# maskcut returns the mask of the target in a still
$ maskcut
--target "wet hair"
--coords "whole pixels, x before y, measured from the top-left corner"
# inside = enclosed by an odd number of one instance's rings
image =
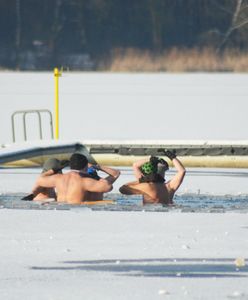
[[[165,177],[165,172],[169,169],[169,165],[168,164],[163,158],[159,158],[154,156],[151,156],[150,161],[145,163],[141,166],[142,177],[139,180],[140,183],[147,183],[151,182],[154,183],[158,183],[165,182],[164,175]]]
[[[44,162],[43,167],[42,173],[46,172],[51,169],[55,170],[54,171],[54,173],[62,173],[62,168],[61,164],[59,160],[55,158],[50,158],[48,159]]]
[[[70,159],[69,165],[71,169],[77,170],[81,170],[85,168],[86,167],[88,163],[88,159],[83,154],[76,153],[72,154],[72,155]]]
[[[62,169],[68,166],[69,165],[69,161],[67,160],[59,160],[55,158],[48,158],[44,163],[42,173],[47,172],[47,171],[52,169],[53,170],[55,174],[60,173],[60,174],[62,173]]]
[[[157,169],[158,167],[157,173],[164,177],[166,171],[169,170],[169,166],[167,162],[165,160],[162,165],[162,163],[161,163],[158,164]]]

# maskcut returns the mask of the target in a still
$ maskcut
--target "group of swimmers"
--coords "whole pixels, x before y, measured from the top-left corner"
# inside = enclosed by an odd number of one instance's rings
[[[45,201],[48,199],[54,199],[54,201],[72,204],[80,204],[85,201],[94,201],[103,199],[103,194],[111,191],[114,183],[120,175],[120,171],[103,165],[89,163],[87,157],[79,153],[75,153],[70,157],[69,161],[52,158],[48,159],[44,164],[42,172],[36,181],[31,193],[22,200]],[[143,203],[160,203],[168,205],[173,204],[173,198],[176,191],[180,186],[184,178],[186,170],[173,151],[165,151],[164,155],[168,157],[172,162],[176,170],[176,174],[167,183],[164,179],[165,173],[169,168],[168,164],[164,159],[153,156],[146,159],[137,161],[133,165],[133,169],[136,180],[125,184],[119,188],[120,193],[127,195],[143,195]],[[99,177],[98,171],[105,173],[107,177]],[[69,165],[70,170],[63,172],[61,171]]]

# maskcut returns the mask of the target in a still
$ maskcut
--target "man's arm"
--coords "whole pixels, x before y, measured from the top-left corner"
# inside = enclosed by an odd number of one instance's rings
[[[136,181],[135,182],[131,182],[127,183],[119,188],[120,193],[124,194],[125,195],[129,195],[142,194],[142,193],[139,189],[133,188],[138,184],[140,183]]]
[[[39,177],[36,181],[34,186],[32,190],[32,195],[33,193],[34,197],[41,192],[42,192],[42,190],[43,186],[39,185],[38,182],[39,179],[45,177],[50,176],[55,174],[54,170],[52,169],[49,170],[43,173],[41,173]]]
[[[142,195],[142,196],[150,198],[150,195],[143,191],[143,183],[139,183],[138,181],[133,181],[135,182],[130,182],[120,187],[119,192],[125,195]]]
[[[106,179],[101,179],[96,181],[96,180],[89,178],[84,178],[84,184],[83,182],[84,190],[85,188],[88,192],[92,192],[103,193],[109,192],[111,191],[113,187],[111,182]]]
[[[176,175],[168,182],[169,187],[174,191],[176,191],[180,186],[183,180],[186,173],[186,171],[182,163],[176,157],[172,158],[174,157],[171,158],[173,164],[177,171]]]
[[[108,181],[111,185],[112,184],[117,180],[120,175],[120,171],[119,170],[108,167],[107,166],[97,165],[97,170],[99,170],[103,172],[104,172],[110,176],[108,176],[105,178],[104,179]]]
[[[32,192],[35,196],[36,195],[39,193],[39,189],[42,187],[49,188],[54,188],[56,185],[56,180],[57,176],[61,176],[56,174],[54,175],[53,176],[51,172],[53,172],[52,170],[48,170],[48,171],[44,173],[37,179],[35,184],[32,190]]]

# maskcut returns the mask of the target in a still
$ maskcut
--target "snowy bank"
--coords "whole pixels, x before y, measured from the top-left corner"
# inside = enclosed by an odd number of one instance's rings
[[[93,211],[88,208],[80,209],[76,208],[67,211],[55,210],[17,210],[0,209],[1,260],[0,267],[0,291],[3,299],[88,299],[169,299],[247,299],[248,295],[247,279],[248,275],[247,259],[248,247],[248,221],[247,214],[235,213],[220,214],[161,212],[123,212]]]

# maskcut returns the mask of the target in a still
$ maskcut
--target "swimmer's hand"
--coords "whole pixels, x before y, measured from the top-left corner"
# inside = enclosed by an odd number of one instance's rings
[[[21,199],[21,200],[28,201],[32,201],[34,198],[35,197],[34,194],[28,194],[28,195],[22,198]]]
[[[69,166],[69,160],[61,160],[60,162],[62,169],[68,166]]]
[[[153,165],[157,165],[159,162],[159,158],[155,156],[151,156],[150,159],[150,163]]]
[[[62,169],[68,166],[69,164],[69,160],[61,160],[59,165],[55,168],[52,169],[54,173],[55,174],[56,174],[62,171]]]
[[[159,161],[160,164],[168,166],[168,163],[162,158],[160,158]]]
[[[176,158],[175,150],[172,151],[168,150],[167,151],[166,150],[164,154],[171,160],[174,160],[172,159]]]
[[[99,180],[100,178],[97,173],[97,169],[98,170],[100,169],[98,165],[96,168],[96,165],[90,165],[92,166],[88,167],[87,173],[94,179]]]
[[[100,165],[96,164],[94,165],[92,165],[96,171],[99,171],[101,169]]]

